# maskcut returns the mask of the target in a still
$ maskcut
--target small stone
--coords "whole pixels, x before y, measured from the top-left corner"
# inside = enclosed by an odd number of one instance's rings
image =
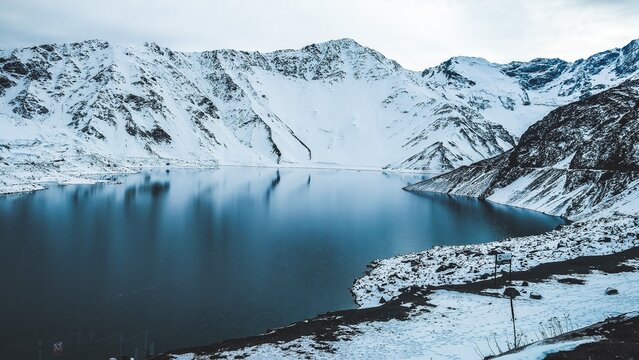
[[[608,295],[614,295],[618,294],[618,290],[610,287],[609,287],[605,290],[605,294]]]
[[[454,269],[460,267],[455,263],[454,262],[446,265],[442,265],[438,267],[435,271],[436,272],[442,272],[447,270]]]
[[[379,301],[380,304],[383,304],[387,302],[387,300],[382,296]]]
[[[539,295],[541,294],[535,292],[531,292],[530,295],[530,297],[531,299],[540,300],[542,299],[542,295]]]
[[[529,283],[527,281],[523,281],[521,285],[524,286],[529,286]]]

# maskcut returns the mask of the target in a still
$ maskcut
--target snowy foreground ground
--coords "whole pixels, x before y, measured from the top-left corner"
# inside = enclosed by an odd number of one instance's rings
[[[514,341],[509,299],[502,295],[505,288],[505,277],[499,277],[499,287],[472,292],[463,287],[470,282],[490,282],[495,258],[487,253],[496,250],[513,253],[513,271],[525,271],[543,263],[558,262],[581,257],[609,255],[639,246],[639,218],[631,215],[616,214],[609,217],[571,224],[546,234],[511,239],[485,244],[450,247],[436,247],[427,251],[375,261],[366,275],[355,282],[352,291],[361,308],[373,308],[392,299],[400,293],[400,289],[412,286],[445,285],[450,288],[433,288],[425,294],[426,303],[415,304],[409,301],[400,304],[408,315],[400,319],[342,324],[331,339],[312,335],[239,347],[219,346],[209,352],[201,351],[169,356],[181,360],[220,358],[255,358],[259,359],[294,358],[386,359],[391,358],[414,359],[479,359],[507,351]],[[522,294],[513,300],[519,345],[532,344],[517,353],[504,355],[504,359],[543,359],[547,353],[572,349],[581,344],[599,340],[595,337],[547,343],[539,341],[613,317],[639,310],[639,260],[633,255],[607,268],[585,265],[585,272],[566,269],[563,274],[544,276],[527,281],[515,280],[512,285]],[[606,295],[606,288],[615,288],[619,294]],[[530,299],[531,292],[542,296],[540,300]],[[563,263],[559,263],[558,274],[562,272]]]

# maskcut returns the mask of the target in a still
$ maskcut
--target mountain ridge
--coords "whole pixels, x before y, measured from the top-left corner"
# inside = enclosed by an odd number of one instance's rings
[[[0,51],[0,143],[21,153],[9,150],[2,155],[6,173],[27,158],[45,168],[51,157],[94,156],[122,165],[135,158],[160,163],[172,158],[173,163],[287,166],[319,166],[444,172],[512,149],[525,129],[557,106],[597,93],[638,72],[632,63],[639,53],[635,41],[622,48],[600,53],[581,62],[565,63],[557,73],[554,62],[495,64],[481,58],[455,57],[421,72],[404,69],[397,62],[351,39],[339,39],[292,49],[261,53],[225,49],[200,52],[177,52],[150,42],[141,47],[123,46],[99,40],[62,44],[51,44]],[[19,144],[37,139],[44,147],[26,149]]]
[[[536,210],[577,220],[594,216],[607,216],[616,211],[631,213],[639,211],[639,149],[636,145],[639,141],[639,76],[634,76],[622,83],[595,95],[555,109],[540,121],[532,125],[522,136],[518,145],[502,154],[405,188],[414,191],[430,191],[477,197],[497,202]]]

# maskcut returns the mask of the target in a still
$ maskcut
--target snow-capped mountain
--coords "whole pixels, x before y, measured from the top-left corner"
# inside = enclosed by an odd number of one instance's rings
[[[421,72],[411,71],[352,40],[344,39],[311,45],[298,50],[285,50],[266,53],[222,50],[193,53],[176,52],[152,43],[139,47],[125,47],[97,40],[0,51],[0,156],[5,167],[20,164],[48,166],[53,160],[99,162],[102,167],[127,163],[172,162],[267,165],[350,167],[443,171],[503,153],[514,146],[525,129],[557,106],[597,93],[637,73],[638,41],[573,63],[552,59],[537,59],[527,63],[494,64],[479,58],[457,57]]]
[[[433,191],[486,198],[493,201],[537,210],[574,219],[608,215],[615,211],[636,213],[639,209],[639,75],[619,85],[595,95],[558,108],[530,127],[522,136],[517,146],[503,154],[425,181],[407,188],[416,191]]]

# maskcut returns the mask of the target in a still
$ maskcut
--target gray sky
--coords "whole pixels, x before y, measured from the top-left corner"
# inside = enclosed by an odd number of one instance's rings
[[[0,48],[8,48],[55,42],[66,42],[97,38],[123,44],[141,45],[145,41],[153,41],[176,50],[191,51],[225,48],[266,51],[288,48],[298,48],[311,43],[348,37],[377,50],[408,68],[418,70],[435,65],[455,55],[480,56],[492,61],[530,60],[535,57],[556,57],[573,60],[610,48],[623,46],[632,39],[639,38],[639,0],[468,0],[433,1],[423,0],[221,0],[156,0],[152,1],[124,0],[95,1],[83,0],[2,0],[0,15]]]

